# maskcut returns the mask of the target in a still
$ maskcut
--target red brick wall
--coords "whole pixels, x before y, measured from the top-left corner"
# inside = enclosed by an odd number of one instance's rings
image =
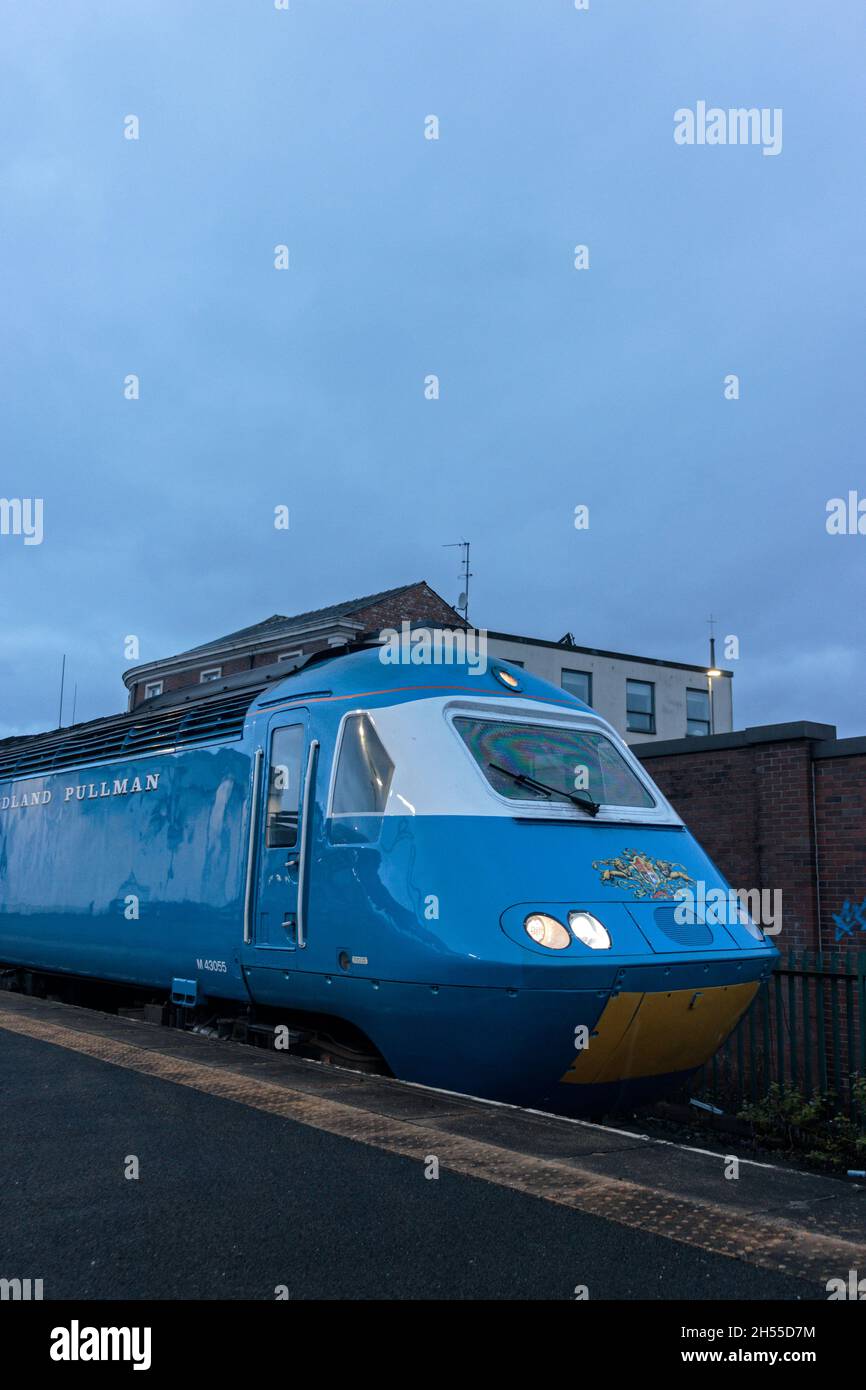
[[[250,669],[251,662],[249,656],[229,661],[211,660],[202,663],[196,669],[163,676],[157,671],[138,683],[133,688],[132,708],[138,706],[144,699],[145,685],[161,679],[163,683],[163,694],[199,684],[201,671],[217,666],[222,666],[222,676],[228,676]]]
[[[866,951],[866,931],[854,924],[851,935],[845,934],[838,944],[835,939],[837,929],[834,914],[842,915],[845,900],[858,907],[866,898],[866,752],[851,756],[817,758],[815,765],[815,792],[818,826],[818,853],[820,870],[821,938],[825,949]]]
[[[782,889],[783,930],[774,944],[785,950],[816,949],[816,883],[811,784],[811,743],[807,740],[757,745],[754,749],[754,794],[759,878],[753,886]]]
[[[365,631],[373,632],[385,628],[399,628],[403,621],[437,623],[447,627],[464,626],[463,618],[425,583],[419,583],[401,593],[368,608],[352,614],[353,621],[361,622]]]
[[[778,738],[772,726],[707,740],[705,747],[690,739],[664,745],[664,751],[637,746],[633,750],[727,879],[737,888],[782,889],[783,929],[775,944],[782,950],[866,950],[866,931],[857,926],[837,943],[834,915],[841,913],[845,898],[858,905],[866,899],[866,748],[861,740],[833,741],[831,726],[801,726],[800,736],[787,736],[792,726],[778,726]]]
[[[771,1056],[762,1056],[761,1027],[740,1036],[751,1068],[766,1079],[793,1080],[806,1092],[818,1085],[846,1097],[850,1074],[863,1069],[863,1035],[866,1019],[861,1003],[857,958],[866,961],[866,930],[844,904],[866,905],[866,739],[836,740],[831,726],[801,725],[798,737],[790,725],[751,730],[707,740],[703,746],[693,739],[666,745],[662,756],[635,748],[648,770],[734,887],[782,889],[782,932],[773,939],[782,954],[782,981],[772,994]],[[836,916],[850,921],[850,931],[839,934]],[[819,970],[812,953],[823,953]],[[724,1065],[734,1067],[732,1052]]]
[[[714,862],[735,887],[756,885],[760,883],[760,857],[758,852],[757,813],[753,760],[740,749],[645,758],[646,770],[668,798]],[[641,755],[640,744],[632,750]]]

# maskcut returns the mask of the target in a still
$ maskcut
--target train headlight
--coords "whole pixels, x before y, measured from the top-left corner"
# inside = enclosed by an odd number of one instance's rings
[[[507,688],[513,690],[520,690],[521,687],[518,678],[508,671],[500,667],[493,667],[493,675]]]
[[[599,920],[590,913],[583,911],[574,911],[569,914],[569,925],[575,937],[585,945],[593,949],[611,949],[611,939],[607,930]]]
[[[524,920],[524,929],[535,943],[553,950],[562,950],[570,944],[570,936],[564,925],[556,919],[546,914],[538,913],[532,913]]]

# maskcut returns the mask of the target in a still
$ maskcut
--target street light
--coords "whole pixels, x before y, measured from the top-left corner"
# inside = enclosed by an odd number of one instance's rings
[[[714,735],[714,708],[713,679],[721,677],[722,673],[719,669],[713,667],[707,670],[709,694],[710,718],[710,733]]]
[[[710,666],[707,671],[708,681],[710,724],[710,735],[714,734],[714,708],[713,679],[721,677],[722,673],[716,666],[715,659],[715,648],[714,625],[715,620],[711,615],[709,621],[710,632],[709,643]]]

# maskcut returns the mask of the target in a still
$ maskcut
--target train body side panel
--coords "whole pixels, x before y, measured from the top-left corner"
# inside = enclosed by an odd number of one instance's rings
[[[241,946],[250,759],[242,744],[196,748],[87,768],[74,768],[0,785],[0,962],[168,988],[174,976],[200,979],[202,991],[231,998],[245,995],[238,959]]]

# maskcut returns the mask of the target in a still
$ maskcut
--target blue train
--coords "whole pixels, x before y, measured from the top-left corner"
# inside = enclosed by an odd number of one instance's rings
[[[169,999],[192,1021],[237,1016],[271,1027],[282,1019],[306,1053],[368,1064],[414,1082],[567,1114],[592,1114],[668,1092],[711,1056],[743,1014],[778,954],[745,912],[723,922],[696,908],[683,914],[678,888],[728,886],[612,727],[579,700],[510,664],[386,665],[381,645],[370,643],[225,680],[218,688],[156,697],[132,713],[0,743],[0,960],[11,988],[41,976],[135,987],[142,999]]]

